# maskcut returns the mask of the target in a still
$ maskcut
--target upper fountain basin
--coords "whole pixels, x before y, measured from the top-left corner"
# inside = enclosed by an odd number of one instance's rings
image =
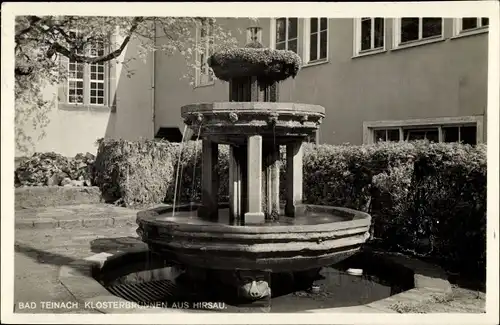
[[[318,128],[325,116],[325,110],[323,106],[307,104],[274,102],[216,102],[214,103],[202,103],[186,105],[181,108],[181,114],[186,125],[190,126],[195,132],[200,132],[200,136],[210,136],[220,143],[234,144],[239,139],[244,139],[247,135],[259,134],[265,137],[268,136],[283,144],[288,140],[294,140],[294,138],[302,138],[313,135]]]
[[[208,63],[214,72],[215,76],[221,80],[228,81],[234,78],[243,78],[252,76],[270,81],[281,81],[291,77],[295,77],[300,70],[302,62],[300,57],[294,51],[265,48],[245,47],[243,48],[231,48],[220,51],[209,57]]]
[[[298,216],[261,224],[246,226],[236,225],[229,217],[228,209],[220,208],[218,220],[209,220],[197,217],[196,211],[179,211],[172,214],[172,208],[158,208],[139,212],[137,216],[138,233],[153,252],[157,252],[182,264],[205,268],[226,269],[269,270],[275,272],[304,270],[334,264],[356,253],[367,239],[371,221],[369,214],[345,208],[309,205],[302,205]]]

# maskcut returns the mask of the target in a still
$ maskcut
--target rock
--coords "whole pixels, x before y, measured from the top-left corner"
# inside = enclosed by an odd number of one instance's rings
[[[78,181],[84,181],[84,179],[83,175],[81,175],[78,177]]]
[[[87,179],[87,180],[84,181],[84,186],[92,187],[90,186],[92,186],[91,181]]]
[[[79,180],[72,180],[71,183],[73,186],[80,187],[84,186],[84,182]]]
[[[70,185],[71,187],[72,183],[72,180],[68,177],[64,178],[61,182],[61,185],[63,186]]]

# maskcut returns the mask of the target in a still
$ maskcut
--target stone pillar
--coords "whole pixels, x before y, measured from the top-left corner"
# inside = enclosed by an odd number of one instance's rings
[[[203,208],[199,212],[203,214],[203,216],[213,219],[217,219],[218,215],[218,204],[217,200],[218,196],[218,176],[215,168],[218,160],[218,144],[212,141],[203,139],[202,144],[202,202]]]
[[[240,159],[239,159],[241,155],[238,154],[238,148],[230,145],[229,160],[229,192],[230,218],[233,220],[237,219],[241,219],[242,215],[242,194],[241,190],[242,180],[241,168]]]
[[[297,205],[302,204],[303,178],[303,150],[302,141],[293,143],[287,145],[286,150],[286,161],[287,165],[286,172],[286,203],[285,214],[290,217],[295,217]]]
[[[247,210],[244,221],[246,225],[260,223],[264,222],[265,218],[264,214],[262,211],[262,136],[258,135],[253,135],[248,137],[247,154],[247,191],[248,199]]]
[[[266,197],[267,201],[266,210],[266,218],[271,219],[278,216],[279,212],[279,175],[280,171],[279,160],[279,145],[273,146],[267,151],[266,176]]]

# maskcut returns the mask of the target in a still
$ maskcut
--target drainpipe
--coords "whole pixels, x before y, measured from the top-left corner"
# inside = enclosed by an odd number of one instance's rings
[[[155,98],[155,67],[156,55],[156,51],[152,51],[152,71],[151,75],[152,79],[151,81],[152,89],[151,95],[152,123],[153,130],[152,131],[152,139],[156,138],[155,137],[156,127],[156,123],[155,119],[156,119]],[[156,46],[157,35],[156,34],[156,21],[154,21],[154,25],[153,38],[154,46]]]

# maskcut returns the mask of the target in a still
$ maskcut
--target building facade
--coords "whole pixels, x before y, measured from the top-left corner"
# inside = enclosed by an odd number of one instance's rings
[[[272,48],[293,50],[302,57],[303,67],[297,77],[281,83],[280,101],[323,105],[327,113],[315,141],[332,144],[355,144],[372,143],[381,140],[395,141],[419,139],[448,142],[459,141],[474,144],[486,141],[488,37],[488,18],[321,18],[286,18],[261,18],[256,21],[242,18],[218,19],[238,40],[241,47],[251,39],[247,27],[257,26],[261,28],[257,36],[262,44]],[[156,137],[180,142],[184,126],[180,113],[181,106],[192,103],[228,101],[228,84],[212,77],[205,61],[212,51],[208,42],[197,55],[198,68],[192,85],[185,77],[187,68],[184,57],[165,55],[158,50],[145,61],[136,60],[126,68],[114,63],[98,66],[79,66],[67,62],[72,78],[57,90],[58,100],[45,138],[37,142],[35,151],[54,151],[68,155],[95,150],[94,141],[101,137],[123,138],[130,140]],[[121,56],[125,58],[134,56],[133,42]],[[160,31],[156,43],[161,46],[162,39]],[[74,104],[75,94],[79,94],[79,102]]]

